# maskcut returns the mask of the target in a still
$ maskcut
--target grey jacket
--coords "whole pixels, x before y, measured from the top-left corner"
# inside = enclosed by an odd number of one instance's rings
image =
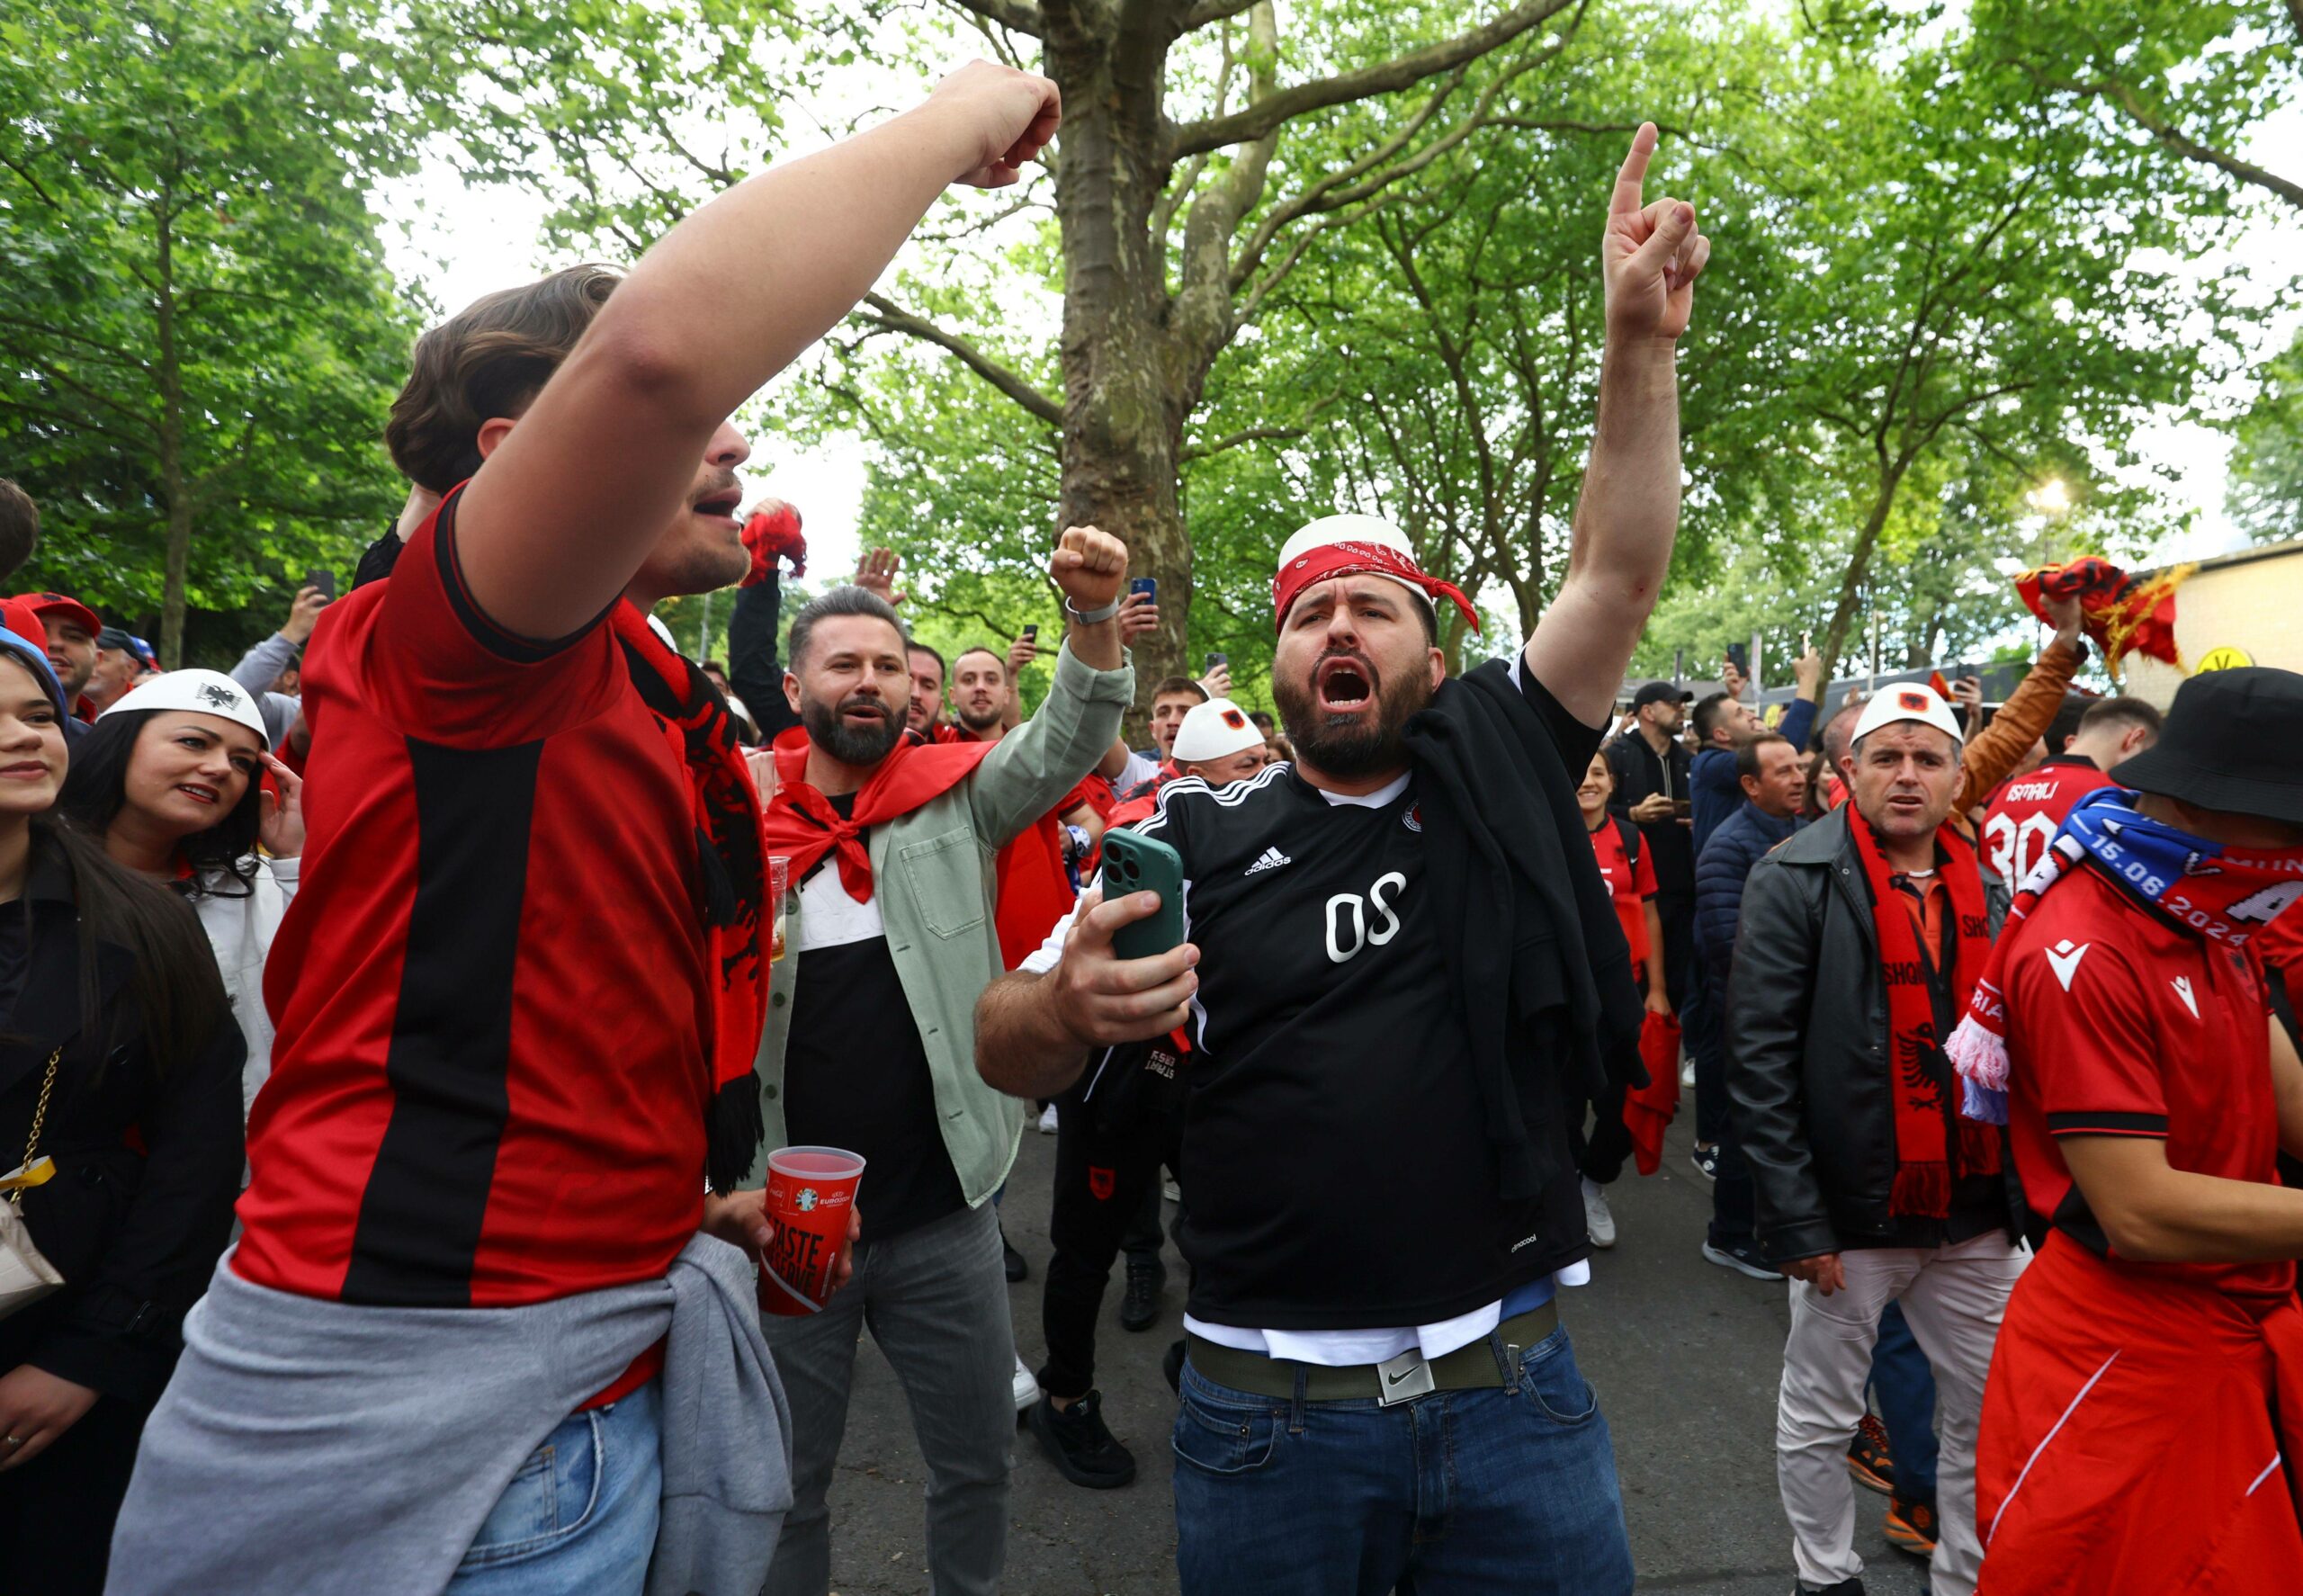
[[[754,1265],[737,1247],[697,1234],[663,1278],[518,1307],[452,1310],[356,1305],[282,1293],[240,1279],[226,1257],[185,1324],[185,1352],[147,1428],[112,1543],[108,1596],[438,1596],[524,1459],[579,1404],[606,1386],[653,1342],[664,1340],[661,1522],[646,1588],[650,1596],[759,1590],[791,1500],[789,1409],[758,1324]]]
[[[1066,646],[1058,654],[1052,689],[1032,719],[1004,736],[963,782],[908,814],[869,830],[866,845],[890,952],[928,1059],[943,1139],[968,1204],[984,1202],[1005,1180],[1021,1135],[1022,1103],[987,1086],[975,1067],[973,1014],[978,995],[1005,969],[992,917],[996,901],[994,861],[999,848],[1055,806],[1094,767],[1118,734],[1122,716],[1134,692],[1132,666],[1101,673],[1080,662]],[[790,956],[772,965],[768,1020],[756,1064],[762,1085],[766,1139],[748,1184],[765,1182],[766,1152],[788,1144],[782,1103],[784,1068],[799,960]],[[797,939],[801,910],[796,889],[790,899],[787,946]]]
[[[1889,1021],[1869,893],[1850,830],[1851,804],[1797,833],[1752,865],[1743,892],[1725,1017],[1725,1078],[1734,1127],[1756,1185],[1756,1240],[1765,1257],[1779,1263],[1853,1247],[1891,1245],[1895,1232],[1888,1201],[1896,1169]],[[2003,1160],[2010,1237],[2024,1235],[2024,1205],[2010,1157]],[[2005,883],[1985,864],[1982,872],[1993,934],[1996,936],[2010,901]]]

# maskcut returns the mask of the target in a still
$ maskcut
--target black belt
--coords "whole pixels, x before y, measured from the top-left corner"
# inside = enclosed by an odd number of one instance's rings
[[[1221,1345],[1196,1334],[1187,1334],[1189,1366],[1215,1384],[1261,1396],[1292,1400],[1296,1394],[1298,1376],[1303,1377],[1304,1401],[1376,1400],[1385,1406],[1435,1391],[1501,1388],[1507,1381],[1487,1336],[1429,1361],[1415,1347],[1384,1363],[1335,1367],[1304,1364]],[[1516,1364],[1518,1353],[1540,1342],[1558,1327],[1556,1303],[1551,1300],[1500,1323],[1495,1332],[1510,1349],[1509,1362]]]

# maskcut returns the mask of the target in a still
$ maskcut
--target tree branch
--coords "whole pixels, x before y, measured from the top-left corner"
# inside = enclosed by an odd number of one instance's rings
[[[1196,0],[1184,17],[1180,25],[1182,32],[1189,32],[1236,16],[1250,9],[1257,0]],[[2303,0],[2294,0],[2297,4],[2303,4]]]
[[[1178,128],[1172,136],[1169,154],[1170,159],[1265,138],[1288,121],[1313,112],[1394,92],[1471,62],[1511,41],[1568,6],[1572,0],[1526,0],[1490,23],[1382,64],[1294,86],[1253,101],[1240,112]]]
[[[875,291],[865,296],[865,303],[870,309],[855,312],[858,318],[892,331],[899,332],[943,348],[1030,414],[1051,426],[1061,426],[1063,417],[1062,406],[988,354],[970,339],[949,331],[901,308]]]
[[[1026,0],[945,0],[945,4],[956,6],[1006,29],[1035,37],[1044,37],[1044,21],[1037,5]]]
[[[2127,118],[2177,156],[2217,168],[2242,182],[2261,187],[2297,207],[2303,208],[2303,184],[2190,138],[2152,111],[2131,87],[2116,82],[2096,83],[2052,77],[2027,66],[2025,69],[2043,87],[2109,101],[2125,113]],[[2303,4],[2303,0],[2289,0],[2291,8]]]

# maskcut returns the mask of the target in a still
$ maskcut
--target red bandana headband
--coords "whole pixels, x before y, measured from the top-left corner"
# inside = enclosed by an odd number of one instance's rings
[[[1317,547],[1285,563],[1274,577],[1275,628],[1282,623],[1297,596],[1315,584],[1345,575],[1371,574],[1391,578],[1420,590],[1435,604],[1443,596],[1459,606],[1474,632],[1482,629],[1476,608],[1456,586],[1424,574],[1408,556],[1380,543],[1342,541]]]

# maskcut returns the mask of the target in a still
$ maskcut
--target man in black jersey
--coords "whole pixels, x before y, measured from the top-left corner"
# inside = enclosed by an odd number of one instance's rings
[[[1062,1091],[1097,1048],[1184,1029],[1191,1043],[1184,1132],[1188,1358],[1174,1434],[1179,1572],[1187,1596],[1220,1592],[1628,1592],[1633,1579],[1608,1430],[1556,1319],[1554,1280],[1582,1269],[1588,1245],[1566,1124],[1639,1018],[1626,950],[1582,828],[1568,773],[1586,768],[1670,559],[1680,492],[1674,354],[1709,247],[1684,202],[1641,202],[1655,130],[1641,129],[1617,182],[1603,247],[1609,327],[1595,442],[1565,578],[1522,651],[1447,681],[1434,600],[1469,601],[1418,569],[1405,538],[1370,516],[1330,516],[1288,541],[1275,581],[1274,693],[1297,760],[1223,790],[1178,779],[1143,830],[1181,854],[1185,944],[1151,959],[1116,959],[1111,934],[1158,907],[1153,893],[1083,900],[1051,969],[1003,976],[978,1002],[978,1063],[993,1085],[1022,1096]]]

